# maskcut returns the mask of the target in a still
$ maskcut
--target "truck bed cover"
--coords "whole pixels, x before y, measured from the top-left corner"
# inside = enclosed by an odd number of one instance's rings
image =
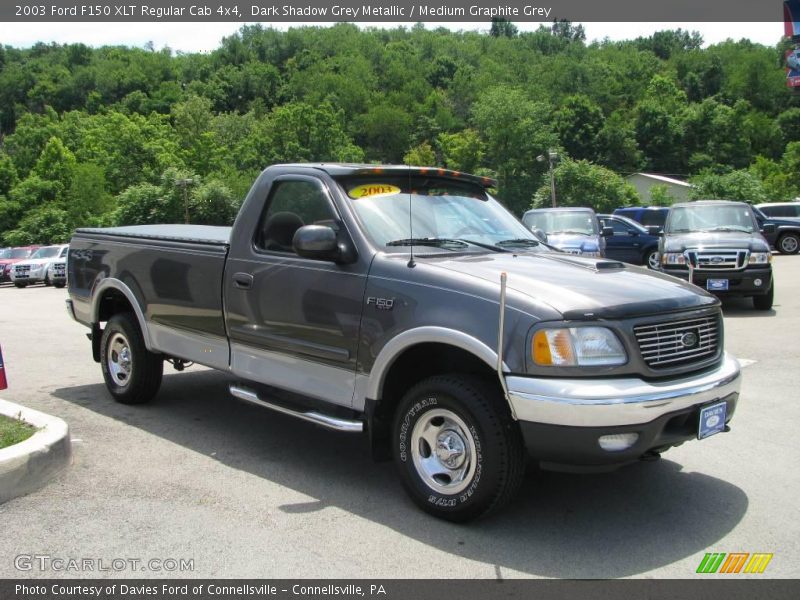
[[[76,230],[76,234],[88,234],[117,237],[124,237],[155,240],[210,244],[224,246],[228,246],[232,228],[224,226],[190,225],[176,224],[155,224],[153,225],[143,225],[100,228],[81,228]]]

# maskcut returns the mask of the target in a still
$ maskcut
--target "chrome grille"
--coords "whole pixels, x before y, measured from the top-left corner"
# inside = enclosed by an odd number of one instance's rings
[[[674,367],[711,358],[717,354],[720,341],[720,324],[718,315],[637,326],[634,331],[644,362],[651,368],[663,368]]]
[[[16,271],[18,273],[26,272],[30,271],[30,265],[18,265],[14,267]]]
[[[712,250],[690,250],[685,253],[688,260],[694,269],[706,271],[718,271],[743,269],[747,264],[749,252],[747,250],[725,249],[716,249]]]

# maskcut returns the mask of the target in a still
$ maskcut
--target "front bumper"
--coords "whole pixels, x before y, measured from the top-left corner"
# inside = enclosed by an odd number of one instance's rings
[[[738,271],[717,271],[693,270],[692,283],[703,289],[707,289],[707,279],[727,279],[729,288],[725,291],[707,290],[716,295],[723,296],[733,296],[742,295],[749,296],[767,294],[772,284],[772,269],[768,268],[749,268]],[[680,278],[689,281],[689,272],[685,269],[676,269],[662,268],[665,274]],[[755,284],[755,280],[761,280],[760,286]]]
[[[595,379],[538,379],[512,376],[506,378],[510,402],[523,434],[528,452],[545,467],[566,470],[589,470],[613,468],[697,437],[700,407],[722,399],[727,403],[726,424],[734,414],[741,384],[740,368],[736,359],[726,354],[719,366],[704,372],[666,381],[647,381],[635,378]],[[621,433],[638,433],[638,440],[627,449],[614,451],[605,450],[599,445],[598,437]]]

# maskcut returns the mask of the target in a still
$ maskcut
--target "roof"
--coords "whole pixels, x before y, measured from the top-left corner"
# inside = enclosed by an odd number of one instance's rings
[[[488,188],[497,186],[497,181],[491,178],[441,168],[399,165],[362,164],[358,163],[289,163],[273,165],[277,167],[310,168],[324,171],[333,177],[350,176],[380,175],[393,176],[409,176],[413,175],[428,176],[436,176],[456,180],[468,181]]]
[[[696,200],[688,202],[678,203],[672,205],[672,207],[679,207],[701,205],[743,205],[748,206],[750,205],[744,202],[730,200],[710,199],[706,199],[702,200]]]
[[[664,183],[688,188],[693,186],[685,181],[672,178],[661,175],[646,173],[638,172],[640,173],[634,173],[626,177],[626,179],[637,175],[658,181]]]
[[[595,212],[591,207],[541,207],[543,208],[529,209],[525,214],[533,213],[546,212],[552,212],[556,211],[565,212]]]
[[[797,206],[799,201],[795,200],[793,201],[775,202],[765,203],[761,203],[754,205],[757,207],[761,207],[784,206]]]

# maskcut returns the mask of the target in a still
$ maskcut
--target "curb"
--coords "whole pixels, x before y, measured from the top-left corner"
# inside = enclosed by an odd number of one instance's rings
[[[0,450],[0,504],[12,499],[32,492],[40,488],[69,465],[71,461],[71,442],[67,423],[59,418],[0,399],[0,414],[12,418],[18,417],[39,429],[34,435],[22,442]]]

